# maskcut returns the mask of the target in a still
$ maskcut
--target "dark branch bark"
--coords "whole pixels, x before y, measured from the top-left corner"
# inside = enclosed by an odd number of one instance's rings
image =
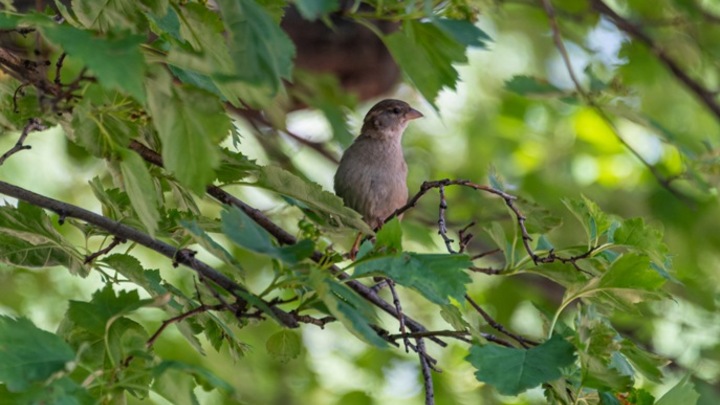
[[[157,252],[177,263],[182,264],[192,269],[205,278],[214,282],[234,296],[241,302],[246,302],[241,296],[241,294],[247,295],[251,293],[232,280],[208,265],[194,257],[194,253],[186,249],[178,249],[133,228],[82,208],[40,195],[5,182],[0,181],[0,193],[48,210],[54,211],[64,218],[70,217],[78,219],[102,229],[121,239],[130,240]],[[271,306],[274,315],[283,325],[293,328],[298,326],[298,321],[286,312],[276,307]]]

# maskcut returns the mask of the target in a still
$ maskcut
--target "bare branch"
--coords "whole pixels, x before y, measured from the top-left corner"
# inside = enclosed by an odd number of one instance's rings
[[[32,132],[46,130],[45,126],[41,124],[39,120],[35,118],[31,118],[28,122],[23,129],[19,138],[15,145],[1,156],[0,157],[0,166],[12,155],[21,151],[31,149],[31,146],[27,145],[24,145],[24,143],[29,134]]]
[[[614,23],[618,28],[645,45],[672,74],[682,83],[715,115],[716,119],[720,120],[720,107],[714,93],[705,87],[698,81],[690,77],[688,73],[673,59],[647,34],[638,26],[618,14],[601,0],[591,0],[592,6],[595,10],[604,15]]]
[[[432,381],[432,376],[429,363],[427,359],[423,354],[426,354],[426,350],[424,342],[422,338],[417,338],[417,351],[418,353],[422,371],[424,383],[425,399],[425,405],[435,405],[433,382]]]

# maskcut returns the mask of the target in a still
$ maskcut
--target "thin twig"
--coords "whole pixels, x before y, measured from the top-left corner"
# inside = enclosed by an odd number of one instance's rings
[[[158,329],[146,342],[146,347],[151,348],[154,344],[157,339],[166,328],[172,324],[179,322],[197,314],[212,310],[220,310],[224,308],[222,304],[213,305],[209,306],[203,304],[191,310],[168,319],[162,322],[162,323]]]
[[[0,193],[7,195],[36,206],[56,212],[63,218],[69,217],[78,219],[102,229],[117,237],[135,242],[165,256],[175,262],[186,266],[205,277],[235,296],[238,301],[245,302],[243,295],[251,295],[249,291],[212,267],[197,259],[192,251],[185,249],[178,249],[131,227],[74,205],[55,200],[5,182],[0,181]],[[275,318],[283,325],[292,328],[298,327],[298,322],[288,313],[276,307],[270,307]]]
[[[620,29],[649,48],[649,49],[668,70],[682,83],[715,115],[716,119],[720,120],[720,106],[712,91],[706,88],[698,81],[690,77],[688,73],[673,59],[647,34],[638,26],[618,14],[601,0],[591,0],[592,6],[595,10],[604,15]]]
[[[399,297],[395,288],[394,282],[392,279],[386,278],[387,285],[390,291],[393,298],[393,303],[399,316],[398,318],[399,322],[400,332],[402,336],[407,336],[407,333],[405,325],[405,317],[404,317]],[[405,348],[405,352],[407,353],[410,351],[408,350],[410,343],[408,337],[404,337],[403,340]]]
[[[424,355],[426,352],[425,344],[422,338],[416,338],[417,345],[416,345],[422,371],[424,383],[425,401],[425,405],[435,405],[433,382],[432,381],[432,376],[429,363]]]
[[[542,0],[543,7],[548,17],[553,36],[553,41],[561,56],[567,71],[577,91],[586,102],[606,123],[611,129],[613,134],[619,142],[639,160],[651,173],[656,179],[659,184],[680,200],[691,205],[693,201],[672,186],[672,179],[666,177],[661,174],[657,167],[648,162],[642,155],[629,144],[620,133],[614,123],[607,114],[583,88],[575,73],[568,53],[563,40],[556,17],[555,10],[550,0]],[[599,0],[592,0],[595,4],[595,8],[613,20],[613,15],[619,19],[622,19]],[[646,36],[637,27],[637,32],[641,34],[648,42],[645,43],[653,49],[654,45],[650,39]],[[618,28],[623,29],[622,24],[615,20],[614,21]],[[680,70],[684,77],[691,81],[691,79]],[[631,27],[636,28],[628,22],[623,22]],[[658,57],[664,54],[661,49]],[[718,111],[718,118],[720,118],[720,108]],[[714,104],[714,98],[712,98]]]
[[[103,255],[108,253],[117,246],[121,244],[126,242],[123,238],[114,237],[110,244],[106,247],[85,257],[84,264],[89,264],[97,258]]]
[[[453,254],[458,253],[453,249],[452,244],[455,241],[447,236],[447,229],[445,215],[447,208],[447,203],[445,198],[444,185],[440,185],[438,188],[440,199],[439,207],[438,224],[438,233],[443,239],[447,249],[449,253]]]
[[[19,138],[15,145],[1,156],[0,157],[0,166],[12,155],[21,151],[31,149],[31,146],[27,145],[24,145],[24,142],[31,132],[46,130],[45,126],[41,124],[39,120],[35,118],[31,118],[28,122],[23,129]]]
[[[539,343],[523,337],[519,335],[513,333],[507,330],[503,325],[499,323],[494,319],[475,302],[469,295],[465,295],[466,300],[470,303],[473,308],[480,314],[491,327],[511,338],[520,344],[523,348],[529,348],[529,345],[538,345]]]
[[[259,225],[271,234],[282,245],[293,245],[297,243],[296,238],[272,221],[261,211],[251,206],[217,186],[207,186],[207,193],[223,204],[235,206],[240,209]],[[328,268],[330,272],[343,281],[349,287],[365,299],[392,316],[398,319],[400,315],[394,306],[383,299],[369,287],[356,280],[351,280],[349,275],[345,273],[335,265]],[[136,141],[131,140],[129,147],[138,153],[145,160],[157,166],[163,167],[162,159],[159,154]],[[411,331],[416,332],[428,330],[422,324],[404,314],[404,322]],[[324,263],[325,255],[318,251],[314,251],[310,258],[317,263]],[[447,344],[438,338],[432,336],[431,340],[444,348]]]

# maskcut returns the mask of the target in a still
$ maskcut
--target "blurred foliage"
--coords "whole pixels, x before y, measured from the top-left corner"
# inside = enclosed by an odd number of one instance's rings
[[[339,1],[286,1],[72,0],[41,11],[19,11],[5,0],[0,15],[0,151],[11,150],[32,117],[51,130],[26,133],[30,148],[8,156],[0,168],[4,191],[6,182],[90,210],[183,250],[173,257],[80,219],[31,199],[0,208],[0,403],[84,403],[415,404],[425,398],[418,354],[404,351],[397,320],[374,306],[361,286],[380,276],[392,279],[404,312],[431,331],[443,331],[447,348],[422,339],[441,371],[431,374],[437,404],[667,404],[718,403],[720,370],[720,244],[717,193],[720,116],[718,112],[720,4],[699,0],[562,0]],[[371,234],[361,218],[329,191],[338,151],[349,143],[369,105],[341,87],[341,79],[326,72],[293,69],[297,48],[279,24],[291,3],[305,19],[329,24],[339,38],[345,31],[331,19],[339,15],[379,36],[407,79],[392,91],[426,114],[408,128],[403,143],[409,168],[410,196],[432,179],[470,179],[435,183],[401,221],[393,220],[361,245],[356,262],[343,258],[358,230]],[[187,255],[211,265],[213,282],[184,265]],[[377,20],[396,24],[390,33],[377,28]],[[392,309],[394,297],[385,289],[379,293]],[[352,276],[350,282],[331,274],[341,270]],[[233,203],[222,190],[242,200]]]

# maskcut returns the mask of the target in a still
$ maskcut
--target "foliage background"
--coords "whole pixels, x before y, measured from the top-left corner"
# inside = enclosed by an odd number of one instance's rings
[[[658,398],[689,371],[704,404],[716,403],[720,395],[717,386],[720,369],[720,325],[717,306],[720,257],[719,215],[716,195],[718,118],[706,109],[651,52],[587,8],[588,1],[554,1],[571,62],[585,87],[603,87],[594,99],[608,111],[623,139],[666,177],[685,172],[690,175],[671,184],[690,198],[679,198],[668,191],[618,139],[607,124],[577,94],[553,40],[547,16],[540,1],[450,1],[451,5],[479,10],[478,26],[491,38],[485,49],[468,48],[468,64],[459,64],[460,80],[455,91],[442,91],[436,101],[437,111],[407,82],[394,90],[393,97],[405,99],[426,113],[426,119],[413,122],[404,137],[411,193],[427,179],[466,178],[482,184],[489,175],[502,177],[509,191],[540,205],[562,220],[563,226],[546,235],[558,246],[584,244],[584,230],[562,203],[565,198],[589,197],[604,211],[625,218],[640,216],[661,229],[673,259],[673,280],[667,287],[674,297],[643,306],[643,316],[614,314],[616,329],[648,349],[672,361],[661,384],[638,381]],[[266,352],[266,340],[277,331],[276,325],[265,321],[235,331],[248,350],[241,359],[232,359],[224,347],[218,353],[202,338],[205,355],[198,354],[172,326],[161,335],[154,349],[160,357],[201,365],[232,385],[247,404],[344,404],[419,403],[424,395],[416,356],[397,350],[380,351],[361,342],[335,322],[322,329],[309,325],[301,326],[302,353],[296,358],[284,363]],[[652,2],[630,0],[611,3],[638,22],[694,77],[711,90],[718,86],[719,5],[711,1],[667,0]],[[59,127],[29,136],[33,148],[11,157],[0,171],[1,179],[100,213],[101,208],[86,183],[95,176],[107,176],[107,164],[72,144]],[[104,284],[98,272],[81,279],[60,268],[30,269],[3,265],[0,274],[0,312],[27,317],[44,330],[56,330],[71,300],[87,301]],[[474,274],[469,293],[504,326],[536,339],[544,337],[538,309],[552,312],[560,303],[563,289],[534,275],[497,277]],[[543,403],[540,388],[517,397],[505,397],[475,379],[465,345],[452,345],[447,349],[429,348],[444,372],[434,375],[437,403]],[[240,151],[262,164],[277,164],[279,152],[294,171],[330,190],[334,165],[313,150],[285,137],[273,138],[274,146],[266,146],[271,133],[255,134],[251,125],[239,120]],[[481,225],[505,215],[501,201],[462,189],[447,189],[449,227],[455,231],[474,219]],[[403,225],[406,250],[442,252],[444,247],[436,231],[437,201],[432,196],[406,215]],[[228,189],[290,229],[296,228],[299,211],[272,193],[242,186]],[[296,133],[326,143],[334,152],[342,149],[324,115],[314,109],[289,113],[287,126]],[[246,283],[253,290],[261,289],[271,278],[273,263],[266,257],[236,248],[232,252],[248,270]],[[163,277],[192,295],[193,275],[146,251],[134,251],[148,268],[159,268]],[[447,328],[435,309],[413,292],[402,292],[404,310],[433,328]],[[546,79],[553,91],[509,90],[507,82],[520,75]],[[152,333],[167,316],[163,311],[146,308],[129,315]],[[201,403],[231,403],[221,392],[194,389]],[[357,133],[361,117],[373,102],[363,102],[349,114],[351,133]],[[474,247],[479,252],[495,247],[490,237],[478,229]],[[0,150],[10,149],[18,137],[7,131],[0,138]],[[330,235],[333,244],[348,248],[352,234]],[[84,241],[76,230],[57,226],[59,231],[78,244]],[[167,403],[155,394],[146,400],[127,396],[128,403]],[[218,206],[203,202],[202,209],[217,215]],[[216,264],[216,260],[201,252],[200,257]],[[12,89],[13,83],[4,78],[3,86]]]

